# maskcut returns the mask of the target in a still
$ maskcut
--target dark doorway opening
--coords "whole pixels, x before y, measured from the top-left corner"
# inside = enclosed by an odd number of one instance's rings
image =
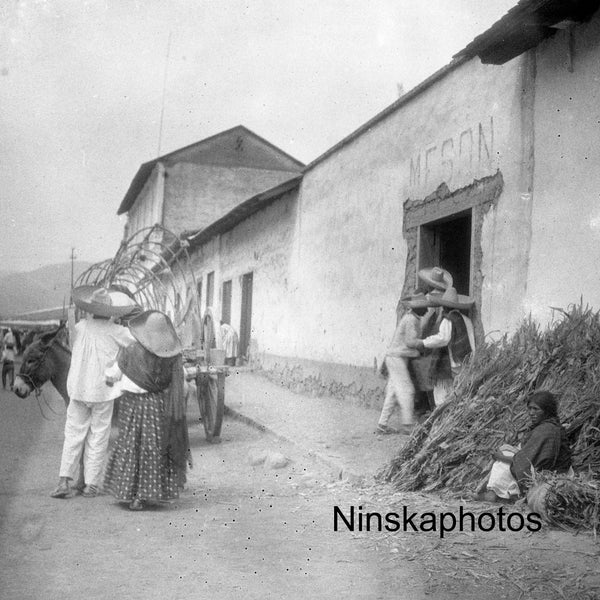
[[[207,274],[207,278],[206,293],[206,307],[208,308],[213,306],[214,286],[214,271]]]
[[[252,302],[253,286],[253,273],[251,272],[243,275],[242,280],[241,309],[240,331],[239,342],[239,355],[244,361],[248,361],[248,351],[250,343],[251,331]]]
[[[224,323],[231,324],[231,313],[232,291],[232,280],[227,281],[223,282],[222,289],[222,306],[221,319]]]
[[[454,286],[460,294],[469,295],[471,283],[471,251],[472,209],[448,217],[421,225],[419,233],[419,244],[418,269],[439,266],[449,271],[454,279]]]

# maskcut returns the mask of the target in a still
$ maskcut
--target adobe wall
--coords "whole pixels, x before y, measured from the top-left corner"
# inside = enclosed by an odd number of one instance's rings
[[[199,165],[187,163],[179,163],[167,168],[166,177],[164,211],[164,227],[177,233],[201,229],[207,226],[228,212],[236,206],[256,194],[275,186],[292,177],[294,175],[284,171],[275,171],[247,168],[224,167],[208,165]]]
[[[600,261],[600,120],[600,90],[598,83],[600,76],[600,18],[597,14],[591,22],[560,32],[538,47],[535,101],[535,167],[531,259],[527,284],[527,306],[538,320],[547,321],[553,317],[552,307],[565,307],[582,299],[596,309],[600,309],[600,279],[597,274]]]
[[[293,353],[298,359],[371,368],[382,359],[396,321],[395,308],[400,295],[414,280],[414,273],[408,273],[410,241],[405,235],[404,208],[406,203],[421,203],[444,184],[449,197],[497,177],[501,184],[499,193],[485,193],[480,219],[476,219],[480,253],[475,281],[483,332],[510,329],[521,317],[527,270],[528,236],[521,235],[523,223],[528,227],[528,202],[523,200],[523,171],[531,168],[523,160],[523,107],[531,100],[523,96],[522,83],[529,75],[528,64],[521,57],[502,67],[482,65],[477,58],[456,68],[307,171],[302,182],[292,267],[297,345]],[[447,202],[431,203],[430,219],[444,216]]]

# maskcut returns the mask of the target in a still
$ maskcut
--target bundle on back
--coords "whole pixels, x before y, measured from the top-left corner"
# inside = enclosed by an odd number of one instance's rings
[[[560,399],[559,416],[567,431],[572,448],[574,469],[597,472],[600,468],[600,315],[588,307],[577,305],[565,311],[557,310],[557,320],[543,330],[532,320],[525,320],[514,335],[479,347],[475,355],[456,380],[453,393],[447,403],[436,409],[427,421],[418,426],[396,456],[380,475],[392,482],[400,490],[435,490],[446,489],[460,493],[474,490],[491,465],[490,455],[504,443],[515,444],[529,424],[524,401],[533,391],[544,389],[554,392]]]

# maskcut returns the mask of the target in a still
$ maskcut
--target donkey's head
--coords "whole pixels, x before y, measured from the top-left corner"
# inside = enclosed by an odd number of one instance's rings
[[[53,361],[49,360],[49,352],[54,341],[62,328],[57,329],[42,335],[30,345],[26,349],[19,372],[15,379],[13,390],[18,397],[23,398],[28,396],[32,391],[37,390],[47,381],[51,379],[54,375],[53,369],[54,367]]]

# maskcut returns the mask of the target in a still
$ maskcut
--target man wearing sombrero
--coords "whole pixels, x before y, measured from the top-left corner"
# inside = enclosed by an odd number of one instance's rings
[[[408,345],[421,351],[428,349],[433,351],[434,358],[432,362],[434,387],[433,394],[436,407],[444,403],[452,387],[454,378],[459,372],[465,359],[474,351],[475,346],[472,322],[466,314],[473,305],[475,300],[467,296],[459,295],[454,287],[449,287],[442,293],[429,293],[427,297],[433,307],[442,307],[441,319],[437,332]]]
[[[119,349],[128,345],[134,340],[127,328],[115,323],[114,319],[126,316],[137,308],[136,302],[125,293],[96,286],[85,285],[73,289],[73,301],[79,309],[89,314],[89,318],[82,318],[75,327],[75,337],[73,342],[71,363],[67,380],[67,389],[70,400],[67,410],[58,487],[50,495],[55,498],[65,498],[71,496],[70,483],[74,477],[83,452],[83,480],[85,486],[82,491],[85,497],[92,497],[96,495],[108,445],[114,401],[109,399],[110,388],[105,383],[104,372],[109,363],[115,358]]]

